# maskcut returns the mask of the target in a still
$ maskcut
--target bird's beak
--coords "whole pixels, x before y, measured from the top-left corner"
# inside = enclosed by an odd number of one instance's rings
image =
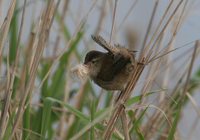
[[[89,69],[91,65],[91,62],[89,62],[81,64],[86,68]]]
[[[83,69],[87,71],[89,71],[90,63],[86,63],[88,64],[82,64]]]

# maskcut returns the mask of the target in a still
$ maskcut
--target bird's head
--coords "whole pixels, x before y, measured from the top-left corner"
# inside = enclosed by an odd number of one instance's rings
[[[95,51],[94,50],[89,52],[88,52],[85,57],[84,64],[88,69],[88,72],[89,76],[94,77],[96,77],[100,70],[102,66],[103,60],[105,54],[103,52]]]

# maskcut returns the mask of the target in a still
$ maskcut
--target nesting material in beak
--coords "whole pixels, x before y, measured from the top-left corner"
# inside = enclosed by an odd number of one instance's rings
[[[83,64],[78,64],[80,65],[77,65],[71,69],[71,72],[79,78],[83,80],[84,80],[88,77],[89,71],[89,70],[88,66]]]

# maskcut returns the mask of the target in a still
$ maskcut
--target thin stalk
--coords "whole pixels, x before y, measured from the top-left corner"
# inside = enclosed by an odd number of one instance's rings
[[[115,4],[114,9],[112,21],[112,26],[111,31],[109,44],[111,43],[113,32],[115,23],[114,25],[115,21],[115,19],[117,6],[118,0],[115,0]]]

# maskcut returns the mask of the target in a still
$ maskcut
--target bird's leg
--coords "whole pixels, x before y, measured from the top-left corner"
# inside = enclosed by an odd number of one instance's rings
[[[136,64],[141,65],[146,65],[146,64],[142,62],[139,62]]]

